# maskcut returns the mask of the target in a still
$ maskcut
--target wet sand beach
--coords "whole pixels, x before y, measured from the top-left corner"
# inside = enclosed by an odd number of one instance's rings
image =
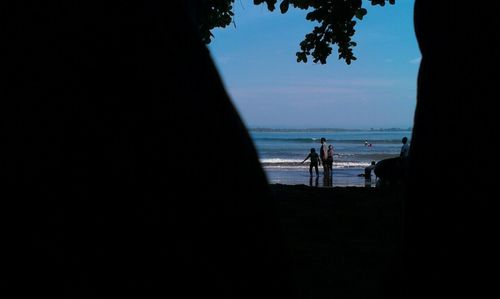
[[[305,185],[315,187],[375,187],[376,183],[376,178],[373,172],[369,181],[359,175],[364,173],[364,168],[349,168],[333,169],[330,181],[324,176],[322,168],[318,177],[314,172],[313,176],[310,175],[307,169],[272,169],[264,168],[265,169],[269,184],[298,185]]]
[[[304,185],[293,185],[271,184],[270,186],[278,211],[281,228],[291,257],[294,281],[299,298],[397,298],[399,290],[400,237],[401,217],[401,201],[397,191],[385,191],[378,188],[350,187],[317,188]]]

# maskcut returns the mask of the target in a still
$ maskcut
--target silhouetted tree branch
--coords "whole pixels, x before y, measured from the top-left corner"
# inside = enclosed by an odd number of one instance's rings
[[[207,44],[211,42],[211,38],[213,37],[211,30],[217,27],[224,28],[232,22],[234,14],[233,13],[233,6],[234,0],[197,0],[197,12],[198,24],[203,42]]]
[[[355,33],[355,26],[357,22],[355,19],[362,20],[367,13],[366,9],[362,7],[362,0],[281,0],[280,9],[281,13],[286,13],[290,6],[309,11],[306,17],[307,20],[319,23],[311,33],[306,34],[305,38],[300,44],[300,51],[296,53],[297,62],[308,62],[308,56],[312,56],[315,63],[319,62],[324,65],[328,57],[332,52],[332,46],[337,45],[339,54],[338,59],[344,59],[348,65],[356,58],[353,53],[353,48],[357,43],[351,40]],[[212,35],[211,30],[216,27],[225,27],[232,22],[233,14],[233,6],[234,0],[199,0],[198,19],[200,29],[204,43],[210,43]],[[274,11],[278,0],[254,0],[254,5],[266,4],[269,11]],[[379,5],[384,6],[387,2],[391,4],[395,4],[395,0],[369,0],[372,5]]]

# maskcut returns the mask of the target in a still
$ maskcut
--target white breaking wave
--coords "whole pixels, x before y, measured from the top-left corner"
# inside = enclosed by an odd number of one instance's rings
[[[264,164],[265,163],[299,163],[303,161],[304,160],[294,159],[288,159],[274,158],[270,158],[268,159],[261,159],[260,162]]]
[[[278,169],[295,168],[304,168],[304,167],[308,168],[310,163],[311,162],[307,161],[302,164],[301,162],[304,160],[292,159],[285,159],[275,158],[273,159],[262,159],[261,162],[264,168],[274,168]],[[362,169],[370,165],[370,162],[346,161],[333,161],[333,168],[358,168]]]

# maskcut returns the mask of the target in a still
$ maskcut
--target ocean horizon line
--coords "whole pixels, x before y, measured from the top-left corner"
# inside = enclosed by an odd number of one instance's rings
[[[384,128],[297,128],[263,127],[249,127],[249,131],[258,132],[352,132],[371,131],[373,132],[378,131],[382,132],[399,131],[412,131],[413,127],[403,128],[398,127]]]

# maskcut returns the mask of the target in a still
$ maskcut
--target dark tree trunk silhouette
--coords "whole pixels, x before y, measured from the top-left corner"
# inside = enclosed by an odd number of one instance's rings
[[[498,270],[496,236],[497,212],[494,207],[496,188],[498,177],[496,167],[497,151],[492,143],[498,136],[498,91],[493,76],[498,70],[498,20],[493,11],[479,4],[470,2],[430,1],[417,0],[415,6],[415,28],[422,57],[418,78],[417,101],[410,154],[410,176],[407,196],[404,209],[405,271],[407,275],[406,288],[406,297],[419,298],[431,296],[450,298],[460,295],[472,295],[481,297],[493,291],[497,293],[491,271]]]
[[[35,1],[36,6],[9,0],[2,44],[7,53],[2,58],[2,100],[1,105],[2,163],[1,167],[3,239],[2,294],[13,293],[25,297],[46,295],[55,296],[101,298],[145,298],[152,297],[199,298],[209,296],[220,298],[257,298],[265,294],[275,298],[293,296],[287,277],[287,265],[266,180],[250,138],[226,93],[207,51],[196,32],[182,1],[150,1],[114,4],[102,3],[97,7],[87,3]]]

